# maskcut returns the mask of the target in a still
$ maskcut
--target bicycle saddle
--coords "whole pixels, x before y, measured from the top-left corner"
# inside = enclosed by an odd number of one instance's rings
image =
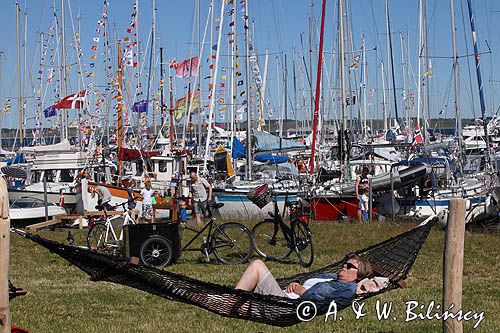
[[[212,202],[208,203],[208,206],[211,208],[218,208],[216,209],[223,207],[224,205],[224,203],[221,203]]]
[[[103,211],[105,207],[101,204],[97,205],[96,204],[95,209],[97,209],[99,211]]]

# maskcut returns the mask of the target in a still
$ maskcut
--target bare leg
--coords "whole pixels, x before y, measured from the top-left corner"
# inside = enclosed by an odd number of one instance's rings
[[[235,288],[235,289],[239,289],[247,291],[253,291],[259,282],[269,270],[265,264],[262,260],[257,259],[251,262],[243,274]]]
[[[201,224],[201,219],[200,215],[202,214],[199,213],[195,213],[196,217],[196,221],[197,225],[201,225],[202,223]]]

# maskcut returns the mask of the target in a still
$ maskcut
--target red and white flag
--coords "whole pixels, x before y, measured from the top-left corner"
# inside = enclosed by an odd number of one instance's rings
[[[84,108],[86,101],[86,91],[85,89],[77,93],[67,96],[60,101],[55,105],[55,109],[79,109]]]
[[[197,76],[198,74],[198,57],[192,57],[194,58],[187,59],[180,62],[171,61],[169,65],[170,68],[174,68],[176,71],[176,76],[180,78],[185,78],[191,76]]]
[[[416,146],[418,144],[423,144],[423,138],[422,134],[420,130],[419,124],[417,122],[414,134],[414,138],[413,141],[412,146]]]

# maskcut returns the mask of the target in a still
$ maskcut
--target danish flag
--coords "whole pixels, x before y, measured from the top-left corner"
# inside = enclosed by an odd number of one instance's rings
[[[55,105],[56,110],[57,109],[79,109],[84,108],[86,101],[86,91],[85,89],[79,92],[68,96],[64,98]]]
[[[420,130],[419,124],[417,122],[414,134],[414,138],[413,141],[412,146],[416,146],[418,144],[423,144],[423,138],[422,134]]]

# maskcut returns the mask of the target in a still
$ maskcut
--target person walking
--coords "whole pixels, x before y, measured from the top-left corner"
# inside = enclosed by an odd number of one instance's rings
[[[205,214],[207,207],[208,202],[212,200],[212,187],[209,182],[205,179],[199,176],[195,171],[190,171],[190,177],[191,181],[189,197],[192,201],[193,208],[196,218],[196,222],[198,226],[202,225],[201,218],[201,214]]]

